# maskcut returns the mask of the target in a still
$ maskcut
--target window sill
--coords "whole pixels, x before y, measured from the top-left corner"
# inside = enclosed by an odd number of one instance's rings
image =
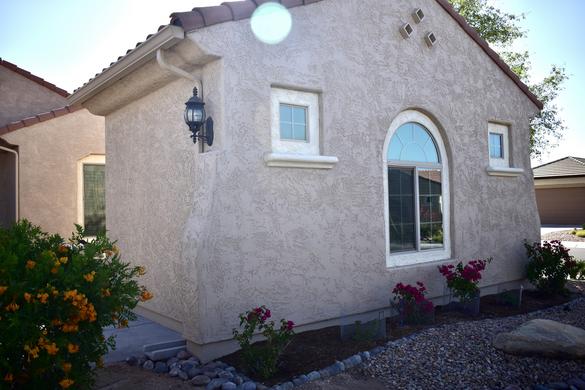
[[[422,251],[400,253],[390,254],[386,253],[386,264],[388,269],[393,269],[411,266],[419,266],[426,265],[430,263],[450,261],[451,257],[450,248],[444,248],[431,249]]]
[[[489,166],[487,170],[488,175],[493,176],[514,177],[516,177],[524,173],[524,169],[518,168],[495,167],[493,167]]]
[[[267,166],[272,167],[304,168],[311,169],[332,169],[338,161],[338,158],[333,156],[305,155],[282,153],[268,153],[264,155],[264,160]]]

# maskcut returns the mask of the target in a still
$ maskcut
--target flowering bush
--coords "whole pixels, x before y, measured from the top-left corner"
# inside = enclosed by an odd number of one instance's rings
[[[527,266],[527,277],[530,282],[535,285],[537,289],[544,293],[550,293],[555,294],[563,292],[568,276],[574,274],[578,267],[574,258],[570,255],[568,250],[562,245],[560,241],[555,240],[542,243],[536,242],[531,245],[526,242],[525,245],[529,259]]]
[[[454,293],[452,294],[461,301],[465,301],[470,300],[476,296],[479,291],[478,284],[482,277],[481,272],[485,270],[487,264],[491,262],[491,258],[484,260],[479,259],[470,261],[464,266],[462,262],[459,262],[456,266],[452,265],[443,265],[438,267],[439,271],[446,279],[448,288]]]
[[[24,220],[7,229],[0,229],[0,357],[0,388],[90,388],[94,377],[89,363],[100,363],[100,359],[115,343],[113,338],[106,340],[102,334],[102,327],[110,325],[125,326],[134,316],[130,310],[135,307],[138,301],[150,299],[152,295],[132,279],[145,271],[140,267],[131,267],[121,261],[118,248],[104,236],[98,236],[92,243],[82,241],[83,232],[80,226],[67,244],[59,235],[49,235]]]
[[[428,322],[432,319],[432,315],[434,307],[433,303],[426,298],[427,290],[422,282],[416,282],[417,287],[409,284],[405,285],[401,283],[396,284],[392,292],[394,294],[393,301],[393,306],[398,310],[401,323],[406,323],[404,322],[415,324]]]
[[[257,375],[264,379],[269,378],[275,374],[277,370],[278,359],[284,350],[288,345],[294,334],[294,322],[283,319],[280,320],[280,325],[277,329],[274,321],[267,322],[271,317],[271,311],[264,306],[261,306],[240,315],[240,327],[244,327],[243,331],[233,330],[234,337],[239,343],[242,350],[242,355],[245,365],[252,374]],[[252,344],[252,337],[257,331],[266,338],[266,342]]]

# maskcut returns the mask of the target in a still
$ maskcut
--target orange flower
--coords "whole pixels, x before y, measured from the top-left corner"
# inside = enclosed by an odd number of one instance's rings
[[[31,260],[28,260],[26,264],[26,268],[28,269],[32,269],[36,266],[36,262]]]
[[[55,267],[54,267],[49,271],[53,274],[56,274],[58,271],[59,270]]]
[[[64,324],[61,329],[65,333],[70,333],[77,332],[78,330],[78,325],[76,324]]]
[[[72,353],[77,353],[79,350],[79,346],[75,344],[69,343],[68,346],[68,352],[74,354]]]
[[[0,286],[0,295],[2,295],[8,288],[7,286]]]
[[[61,244],[58,249],[59,252],[62,253],[66,253],[68,251],[68,247],[66,245],[62,244]]]
[[[119,250],[120,251],[118,246],[117,245],[113,245],[112,250],[115,254],[119,254]]]
[[[54,297],[58,296],[59,295],[59,291],[58,290],[53,288],[51,292]]]
[[[141,266],[139,267],[138,268],[138,272],[139,276],[142,276],[146,274],[146,270],[145,267]]]
[[[125,319],[121,319],[119,323],[118,328],[124,328],[128,327],[128,320]]]
[[[141,301],[145,301],[149,300],[153,298],[153,294],[150,292],[146,290],[144,290],[141,294]]]
[[[39,299],[41,303],[46,304],[49,296],[47,293],[42,293],[37,294],[37,296],[38,300]]]
[[[60,259],[59,257],[59,262],[62,264],[66,264],[68,262],[68,258],[66,257],[61,257]]]
[[[60,386],[64,389],[66,389],[68,388],[75,383],[73,380],[65,378],[59,382]]]
[[[103,297],[107,297],[111,296],[111,293],[109,289],[103,289],[102,288],[101,293]]]
[[[7,305],[5,310],[14,312],[18,310],[20,306],[14,302],[13,302],[8,305]]]
[[[34,359],[38,358],[39,351],[39,347],[35,347],[31,348],[30,346],[26,345],[25,344],[24,350],[28,353],[29,357],[28,355],[29,361],[31,357]]]
[[[52,325],[55,326],[59,326],[63,323],[58,319],[53,319],[51,322]]]
[[[32,296],[32,295],[28,293],[24,293],[24,298],[26,301],[26,302],[30,303]]]
[[[59,349],[54,342],[50,344],[46,344],[44,347],[49,355],[56,355],[59,350]]]
[[[9,373],[5,375],[4,380],[4,381],[8,382],[12,382],[14,379],[14,378],[13,374]]]
[[[72,365],[71,363],[65,362],[63,363],[62,364],[62,368],[65,373],[67,373],[71,371]]]
[[[91,283],[92,282],[93,282],[95,274],[95,271],[91,271],[93,272],[87,274],[83,276],[86,281]]]

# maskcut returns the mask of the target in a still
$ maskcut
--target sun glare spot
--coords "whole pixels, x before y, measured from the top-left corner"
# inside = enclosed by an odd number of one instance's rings
[[[290,13],[282,4],[271,2],[263,4],[255,10],[250,20],[252,30],[257,39],[264,43],[273,45],[282,42],[290,33],[292,26],[292,18]]]

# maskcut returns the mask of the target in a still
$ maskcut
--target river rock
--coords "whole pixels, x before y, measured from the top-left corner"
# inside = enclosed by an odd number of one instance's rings
[[[510,354],[521,355],[533,355],[571,359],[580,359],[585,358],[585,330],[583,329],[550,320],[536,319],[527,322],[523,324],[518,328],[511,332],[498,334],[493,341],[493,345],[498,349]]]

